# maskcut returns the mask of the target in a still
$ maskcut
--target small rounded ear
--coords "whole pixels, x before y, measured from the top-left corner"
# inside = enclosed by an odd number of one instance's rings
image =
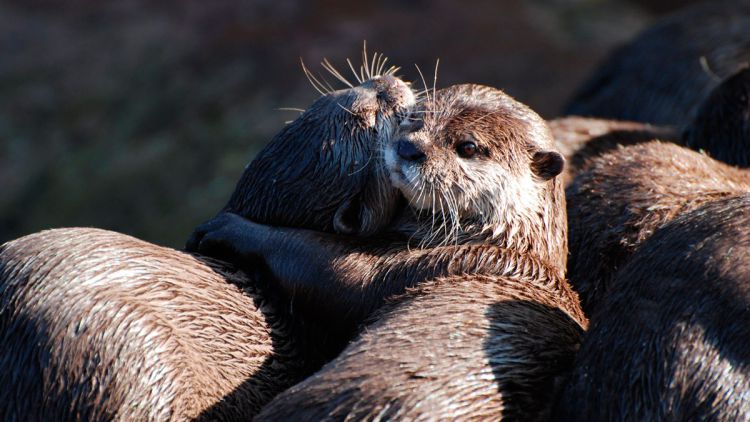
[[[563,169],[565,160],[562,155],[554,151],[539,151],[534,153],[532,159],[531,168],[535,175],[546,181],[551,179],[561,173]]]
[[[357,196],[346,200],[336,210],[333,220],[334,231],[340,234],[354,235],[358,233],[361,228],[360,214],[361,206],[361,202]]]

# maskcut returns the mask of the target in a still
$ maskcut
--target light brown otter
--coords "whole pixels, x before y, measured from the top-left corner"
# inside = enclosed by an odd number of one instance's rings
[[[320,365],[326,351],[308,349],[303,336],[319,334],[314,345],[326,349],[325,332],[314,331],[288,313],[288,305],[263,288],[256,271],[240,272],[231,266],[142,242],[124,235],[91,229],[66,229],[39,233],[4,244],[0,252],[0,335],[4,339],[0,351],[0,411],[2,419],[83,420],[99,419],[182,420],[195,418],[232,420],[249,418],[270,398]],[[397,198],[382,175],[381,147],[395,133],[415,99],[409,87],[388,73],[373,77],[359,86],[326,94],[278,135],[246,169],[227,208],[253,219],[315,229],[366,234],[390,222]]]
[[[681,210],[675,219],[657,229],[615,276],[607,288],[608,292],[591,316],[591,325],[576,359],[575,370],[558,402],[552,420],[699,420],[728,421],[747,420],[750,412],[750,318],[750,195],[744,194],[714,200],[690,210]]]
[[[319,419],[461,418],[544,417],[561,376],[569,369],[586,322],[575,294],[563,278],[566,256],[564,200],[561,181],[556,177],[562,169],[562,157],[551,149],[553,141],[542,118],[496,89],[474,85],[461,85],[439,91],[425,105],[424,126],[387,147],[385,155],[392,181],[411,205],[397,221],[393,234],[369,238],[366,242],[307,231],[265,226],[226,214],[200,228],[202,249],[231,254],[242,261],[259,255],[280,284],[307,313],[326,314],[333,324],[371,318],[361,337],[315,375],[279,396],[257,418],[261,420]],[[374,313],[386,299],[395,295],[399,296]]]
[[[563,114],[645,122],[682,128],[689,123],[698,108],[710,92],[723,80],[750,63],[750,0],[725,0],[721,1],[707,1],[684,9],[666,17],[642,33],[629,43],[613,52],[580,89]]]

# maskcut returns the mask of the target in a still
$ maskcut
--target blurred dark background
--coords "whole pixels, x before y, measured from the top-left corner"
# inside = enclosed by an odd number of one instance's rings
[[[108,2],[93,0],[21,0],[0,2],[0,242],[46,228],[65,226],[92,226],[113,229],[164,245],[180,247],[195,225],[212,216],[226,202],[245,164],[296,112],[277,110],[284,107],[304,108],[319,95],[308,83],[298,63],[301,57],[313,70],[324,56],[344,71],[347,56],[358,63],[364,39],[370,51],[383,52],[404,69],[400,74],[410,80],[417,80],[416,63],[431,76],[439,57],[438,87],[464,82],[484,83],[502,88],[546,117],[555,117],[570,94],[605,54],[661,15],[690,2],[671,0],[513,0],[460,2],[449,0],[428,1],[274,0],[124,0]]]

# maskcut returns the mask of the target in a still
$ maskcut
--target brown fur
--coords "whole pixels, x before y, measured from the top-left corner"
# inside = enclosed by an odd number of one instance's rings
[[[207,225],[201,247],[231,253],[243,260],[260,255],[282,287],[311,314],[326,314],[334,324],[349,319],[360,321],[378,308],[385,298],[412,289],[376,313],[360,337],[322,371],[275,399],[258,418],[262,420],[376,418],[429,419],[439,417],[470,418],[526,417],[539,418],[546,415],[560,376],[568,369],[586,321],[575,295],[562,277],[566,260],[564,197],[559,174],[563,159],[555,152],[549,130],[539,116],[497,90],[474,85],[461,85],[439,91],[426,104],[423,126],[386,148],[385,159],[393,181],[411,205],[396,223],[396,233],[364,242],[300,230],[265,226],[226,215]],[[469,158],[457,156],[458,147],[468,139],[476,143],[476,155]],[[410,250],[410,238],[421,246]]]
[[[747,420],[750,412],[750,302],[750,195],[744,194],[718,199],[696,207],[689,205],[681,210],[674,220],[661,226],[638,250],[607,287],[608,293],[591,316],[591,325],[576,360],[576,368],[558,403],[553,420],[697,420],[728,421]]]
[[[487,264],[499,263],[500,272],[481,267],[480,274],[437,278],[423,283],[382,308],[357,341],[315,375],[278,396],[258,416],[257,420],[290,420],[301,417],[311,420],[389,420],[496,420],[502,418],[525,420],[545,420],[562,376],[570,370],[586,324],[575,295],[564,280],[556,277],[554,268],[542,273],[527,270],[536,267],[530,263],[529,254],[519,255],[486,248],[482,252]]]
[[[659,139],[659,140],[679,143],[679,138],[675,129],[636,122],[611,120],[571,116],[548,121],[551,130],[554,138],[557,143],[557,149],[565,156],[566,164],[562,176],[564,184],[567,187],[592,158],[620,147]]]
[[[571,255],[567,274],[581,298],[584,310],[589,314],[596,309],[617,270],[628,262],[632,254],[659,227],[678,216],[712,201],[750,191],[750,180],[747,171],[734,168],[677,145],[652,141],[615,150],[594,159],[567,189],[570,242]]]
[[[324,362],[328,333],[317,331],[288,312],[288,303],[267,300],[276,295],[259,288],[256,269],[244,274],[229,266],[145,243],[123,235],[87,229],[72,229],[39,233],[5,244],[0,259],[0,288],[3,292],[0,325],[4,342],[0,370],[3,386],[0,403],[6,419],[91,419],[184,420],[195,417],[227,420],[251,418],[262,404]],[[391,76],[374,78],[358,87],[326,94],[279,134],[246,170],[226,208],[248,217],[323,230],[367,234],[391,222],[398,198],[382,174],[382,164],[378,164],[379,149],[396,131],[411,95],[406,85]],[[307,337],[315,338],[316,349],[308,348]]]
[[[58,229],[38,233],[4,244],[0,250],[0,274],[1,284],[0,324],[0,381],[5,387],[0,390],[0,420],[186,420],[195,418],[224,398],[229,402],[202,415],[209,419],[238,420],[252,413],[300,376],[304,362],[290,336],[290,328],[246,275],[220,262],[161,247],[122,234],[95,229]]]

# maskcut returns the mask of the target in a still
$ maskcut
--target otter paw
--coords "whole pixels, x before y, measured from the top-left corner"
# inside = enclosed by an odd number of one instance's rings
[[[248,221],[238,215],[224,212],[219,214],[208,221],[198,226],[193,232],[186,243],[185,250],[193,252],[201,252],[201,244],[207,234],[212,234],[212,238],[216,241],[217,232],[223,232],[228,233],[232,227],[237,227]],[[207,245],[212,242],[214,241],[209,241]]]

